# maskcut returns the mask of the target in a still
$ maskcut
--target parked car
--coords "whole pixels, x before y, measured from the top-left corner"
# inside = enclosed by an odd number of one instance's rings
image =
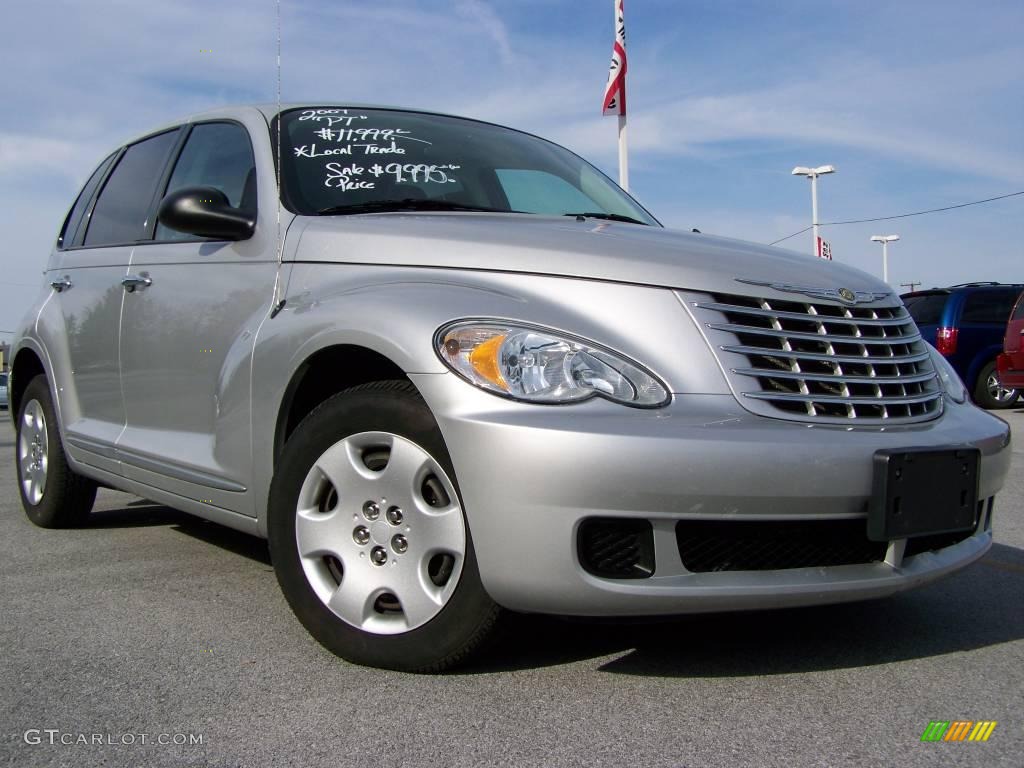
[[[965,383],[975,402],[982,407],[992,409],[1011,407],[1018,398],[1018,391],[1001,386],[997,373],[997,358],[1002,350],[1004,330],[1014,304],[1024,288],[1023,284],[970,283],[903,294],[902,299],[925,339],[936,347],[947,360]]]
[[[60,229],[44,278],[50,289],[23,320],[14,343],[11,396],[17,427],[18,485],[28,518],[45,528],[86,523],[99,482],[268,539],[277,578],[296,616],[325,647],[354,662],[408,670],[441,670],[464,659],[492,631],[502,610],[588,615],[630,616],[820,604],[884,596],[936,580],[978,559],[991,547],[993,507],[1010,462],[1008,425],[974,407],[951,365],[924,342],[902,303],[883,282],[849,267],[763,246],[668,229],[593,166],[556,144],[504,127],[445,115],[383,108],[312,105],[224,109],[173,123],[111,152],[88,179]]]
[[[0,373],[0,408],[4,409],[8,409],[8,375],[5,373]]]
[[[1024,340],[1024,293],[1022,293],[1015,305],[1006,327],[1003,352],[997,357],[997,370],[1000,386],[1007,389],[1013,389],[1020,393],[1024,388]]]

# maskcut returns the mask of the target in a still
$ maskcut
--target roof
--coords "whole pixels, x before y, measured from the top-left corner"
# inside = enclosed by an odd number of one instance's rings
[[[247,104],[229,105],[186,115],[153,127],[143,132],[129,136],[113,145],[117,147],[132,143],[144,138],[176,127],[186,123],[217,119],[236,119],[245,114],[260,113],[268,123],[275,117],[279,109],[277,103],[255,103]],[[491,124],[486,121],[453,114],[419,108],[337,101],[307,101],[303,102],[281,102],[280,111],[308,108],[330,108],[375,109],[411,112],[449,117]]]

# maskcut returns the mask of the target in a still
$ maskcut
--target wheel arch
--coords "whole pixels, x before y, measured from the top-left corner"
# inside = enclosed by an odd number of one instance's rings
[[[994,363],[999,353],[1003,351],[1002,339],[998,345],[988,345],[977,352],[968,367],[966,383],[970,388],[972,392],[979,383],[979,377],[984,368],[990,363]]]
[[[358,385],[385,380],[402,380],[411,382],[405,371],[389,357],[376,350],[358,344],[338,343],[321,348],[313,352],[300,363],[292,374],[285,388],[275,423],[273,449],[273,463],[276,467],[287,438],[304,418],[321,403],[337,393]]]
[[[40,374],[46,376],[52,391],[53,382],[49,380],[48,372],[43,362],[42,356],[29,346],[22,346],[16,353],[10,369],[8,393],[9,411],[12,416],[18,413],[25,390],[33,378]],[[54,397],[55,406],[57,401]]]

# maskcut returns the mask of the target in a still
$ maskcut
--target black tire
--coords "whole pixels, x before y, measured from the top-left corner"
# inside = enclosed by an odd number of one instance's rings
[[[16,460],[18,487],[23,507],[30,521],[43,528],[63,528],[80,526],[86,521],[95,501],[97,486],[95,482],[74,472],[69,465],[63,448],[59,425],[46,377],[39,374],[30,381],[21,398],[16,425]],[[30,407],[36,415],[41,414],[45,425],[46,439],[46,472],[41,498],[34,502],[26,493],[22,456],[22,433],[26,432],[26,444],[31,441],[25,416]],[[32,403],[37,403],[40,409],[36,410]]]
[[[356,664],[413,672],[440,672],[466,660],[493,631],[501,611],[483,589],[467,523],[464,556],[458,582],[441,611],[420,627],[394,634],[371,633],[343,620],[318,597],[303,570],[298,549],[296,527],[297,506],[301,488],[314,463],[329,448],[349,436],[367,432],[388,432],[405,438],[425,450],[439,464],[459,493],[450,457],[433,416],[413,386],[405,381],[384,381],[351,388],[328,399],[307,416],[288,439],[272,480],[268,513],[268,537],[273,564],[281,589],[298,619],[321,644],[340,657]]]
[[[1012,407],[1017,402],[1020,393],[1016,390],[1007,390],[1012,393],[1001,398],[993,392],[993,379],[996,375],[996,361],[992,361],[983,367],[979,374],[974,387],[973,398],[976,404],[987,409],[1004,409]]]

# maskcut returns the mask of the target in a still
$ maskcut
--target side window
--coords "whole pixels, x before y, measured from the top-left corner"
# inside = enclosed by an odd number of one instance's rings
[[[132,145],[127,149],[100,193],[92,214],[85,237],[84,245],[91,246],[132,243],[145,237],[147,217],[154,190],[177,136],[175,129]]]
[[[66,219],[58,238],[58,248],[69,248],[76,244],[76,237],[81,226],[89,205],[98,186],[117,153],[115,152],[106,158],[93,173],[84,185]]]
[[[544,171],[513,169],[497,169],[496,174],[512,210],[530,213],[554,215],[573,212],[584,212],[603,209],[592,200],[562,178]]]
[[[256,174],[254,156],[247,132],[242,126],[232,123],[207,123],[194,126],[177,161],[166,191],[170,193],[184,187],[199,186],[215,187],[224,193],[233,207],[256,211]],[[156,240],[176,240],[195,239],[194,235],[173,230],[158,222]]]
[[[994,323],[1003,324],[1007,322],[1017,296],[1017,291],[997,291],[986,290],[975,292],[968,296],[962,312],[962,322]]]

